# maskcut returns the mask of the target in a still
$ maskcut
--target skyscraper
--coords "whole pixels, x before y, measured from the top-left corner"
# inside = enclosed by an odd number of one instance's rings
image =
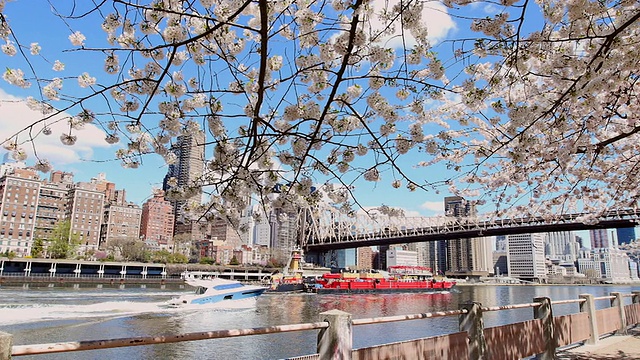
[[[452,276],[466,276],[470,275],[485,276],[493,271],[492,252],[492,244],[488,239],[482,238],[475,238],[471,239],[457,239],[449,240],[446,247],[448,263],[446,269],[446,274]],[[458,220],[475,215],[476,215],[476,210],[473,204],[458,196],[451,196],[444,199],[445,214]],[[442,249],[438,249],[438,255],[442,257]]]
[[[591,249],[602,248],[607,248],[611,245],[608,236],[607,229],[592,229],[589,231],[591,240]]]
[[[508,253],[507,257],[508,267],[508,276],[528,280],[539,280],[547,278],[544,251],[544,245],[545,235],[540,233],[535,234],[527,234],[507,235],[507,239],[508,243],[507,247]]]
[[[176,187],[180,189],[192,188],[196,187],[197,191],[193,191],[193,195],[186,200],[172,201],[176,225],[174,231],[175,233],[190,232],[191,225],[187,224],[188,220],[181,217],[184,207],[193,203],[200,204],[202,196],[201,185],[200,180],[203,174],[205,158],[205,133],[201,131],[193,134],[186,134],[178,136],[177,141],[170,149],[176,156],[176,160],[174,164],[169,165],[168,171],[163,182],[163,191],[170,192],[172,188]]]
[[[635,231],[635,227],[629,227],[627,228],[617,228],[616,231],[618,240],[618,244],[628,244],[636,239]]]
[[[577,252],[577,244],[575,244],[575,237],[572,232],[568,231],[558,232],[547,233],[545,243],[545,252],[548,258],[555,260],[568,261],[572,262],[576,260]],[[574,251],[570,250],[574,249]]]

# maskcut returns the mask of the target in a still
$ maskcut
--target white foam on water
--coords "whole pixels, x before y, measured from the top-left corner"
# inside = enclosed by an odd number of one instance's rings
[[[247,298],[238,300],[226,301],[222,301],[214,303],[200,304],[181,304],[177,306],[170,308],[176,309],[191,310],[214,309],[226,310],[243,309],[253,308],[256,307],[257,301],[257,297]]]
[[[0,305],[0,326],[47,321],[78,319],[95,319],[100,318],[105,319],[154,313],[178,313],[195,311],[236,310],[255,307],[256,303],[255,299],[248,299],[252,301],[225,301],[218,303],[202,305],[190,305],[178,307],[169,307],[166,301],[158,302],[109,301],[83,305],[51,305],[43,304],[21,305]]]

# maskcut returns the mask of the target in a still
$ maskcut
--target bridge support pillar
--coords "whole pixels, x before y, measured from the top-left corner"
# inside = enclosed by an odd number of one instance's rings
[[[352,359],[352,318],[351,314],[338,310],[331,310],[326,312],[320,313],[320,321],[325,321],[329,322],[329,327],[320,330],[318,336],[317,349],[320,359],[348,360]]]
[[[13,342],[13,338],[11,334],[4,332],[0,331],[0,360],[10,360],[11,358]]]
[[[480,303],[475,302],[462,304],[460,308],[462,310],[466,310],[466,313],[459,315],[459,325],[460,331],[466,331],[467,333],[469,354],[468,359],[473,360],[478,360],[485,359],[487,355],[486,348],[486,342],[484,336],[484,329],[482,307]]]
[[[612,292],[611,295],[616,297],[611,300],[611,307],[616,307],[618,310],[618,314],[620,318],[620,326],[616,332],[616,335],[627,335],[627,323],[624,305],[624,299],[622,293],[618,292]]]
[[[554,321],[551,303],[551,299],[547,297],[536,297],[533,301],[541,304],[534,308],[534,319],[541,319],[545,344],[545,352],[537,355],[536,360],[556,360],[556,355],[557,345],[555,333]]]
[[[586,300],[580,304],[580,312],[586,312],[589,317],[590,334],[590,338],[585,341],[586,344],[592,345],[597,343],[599,339],[599,336],[597,324],[596,312],[594,296],[591,294],[580,294],[579,297]]]

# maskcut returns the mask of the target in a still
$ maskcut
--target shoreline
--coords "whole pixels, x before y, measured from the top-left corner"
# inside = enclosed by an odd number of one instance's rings
[[[87,277],[64,277],[58,276],[54,277],[20,276],[0,276],[0,286],[22,286],[26,284],[41,285],[108,285],[112,286],[121,285],[156,285],[160,286],[169,285],[184,285],[184,280],[177,278],[109,278]]]
[[[617,283],[605,284],[601,283],[585,284],[558,283],[536,283],[526,284],[504,283],[480,283],[482,282],[474,283],[467,282],[463,283],[456,283],[456,287],[461,286],[640,286],[640,281],[632,283]]]

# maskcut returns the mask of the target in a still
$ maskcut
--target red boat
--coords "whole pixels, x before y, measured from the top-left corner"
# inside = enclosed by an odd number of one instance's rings
[[[455,282],[444,280],[437,280],[432,277],[430,272],[428,273],[409,271],[408,267],[403,267],[404,272],[387,273],[383,272],[373,272],[361,273],[349,272],[331,273],[323,274],[321,278],[316,279],[314,283],[308,284],[307,291],[322,294],[363,293],[389,293],[412,292],[433,292],[450,290],[455,286]]]

